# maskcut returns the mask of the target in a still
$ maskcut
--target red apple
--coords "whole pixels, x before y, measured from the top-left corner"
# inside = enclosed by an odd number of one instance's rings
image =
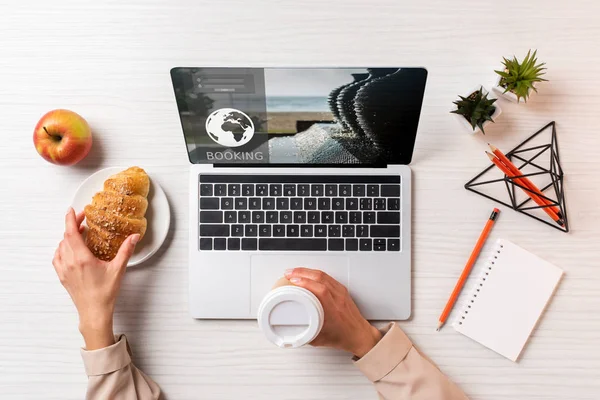
[[[73,111],[59,109],[48,112],[44,115],[37,124],[34,131],[33,139],[36,150],[44,159],[52,163],[60,165],[74,165],[83,159],[90,151],[92,144],[92,134],[89,126],[85,119]]]

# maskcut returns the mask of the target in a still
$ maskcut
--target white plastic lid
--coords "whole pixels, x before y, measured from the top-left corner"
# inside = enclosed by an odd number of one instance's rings
[[[303,288],[288,285],[279,287],[269,292],[260,304],[258,311],[258,324],[268,340],[282,348],[296,348],[308,344],[318,335],[322,328],[324,319],[324,312],[321,304],[314,294]]]

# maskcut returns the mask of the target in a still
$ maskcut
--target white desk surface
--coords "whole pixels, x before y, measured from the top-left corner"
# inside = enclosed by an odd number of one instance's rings
[[[348,356],[334,351],[310,348],[284,352],[267,343],[252,321],[195,322],[187,314],[187,242],[188,161],[169,76],[170,67],[213,65],[249,66],[378,65],[426,66],[430,72],[413,163],[414,318],[400,324],[414,342],[474,399],[597,399],[600,389],[600,267],[598,262],[600,231],[598,204],[600,177],[598,115],[600,96],[599,7],[595,1],[434,1],[380,0],[217,1],[115,0],[90,2],[59,0],[53,2],[0,0],[0,133],[0,399],[81,399],[87,383],[78,351],[81,341],[71,300],[59,284],[50,261],[63,232],[63,215],[79,182],[101,167],[141,165],[167,190],[174,220],[165,246],[154,259],[126,274],[116,314],[116,329],[129,335],[138,365],[161,384],[167,399],[376,399],[372,386],[352,365]],[[493,204],[463,189],[463,184],[488,163],[482,152],[486,138],[502,148],[510,148],[551,120],[556,119],[572,233],[564,234],[505,208],[491,238],[506,237],[563,268],[567,274],[518,365],[510,362],[449,328],[434,333],[437,318]],[[539,49],[539,59],[548,62],[548,80],[527,105],[502,103],[505,113],[485,137],[466,135],[448,113],[455,96],[480,83],[490,86],[502,56],[523,56],[529,47]],[[37,155],[32,143],[32,129],[43,112],[60,107],[72,109],[85,116],[95,131],[92,154],[76,168],[50,165]]]

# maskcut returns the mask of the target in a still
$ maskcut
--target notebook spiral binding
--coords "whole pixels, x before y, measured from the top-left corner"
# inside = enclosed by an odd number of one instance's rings
[[[467,302],[462,311],[461,311],[457,320],[458,325],[463,325],[463,323],[466,319],[468,315],[470,309],[474,306],[477,299],[477,296],[483,288],[486,281],[489,277],[494,268],[496,261],[501,253],[504,245],[500,242],[495,245],[486,263],[484,268],[481,273],[475,286],[472,290],[467,299]]]

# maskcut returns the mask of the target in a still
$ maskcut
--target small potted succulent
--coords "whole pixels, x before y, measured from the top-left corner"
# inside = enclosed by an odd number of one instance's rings
[[[460,99],[453,102],[457,107],[451,113],[455,114],[458,120],[471,134],[475,134],[480,131],[485,134],[484,129],[486,125],[496,120],[502,111],[496,103],[497,98],[488,98],[489,92],[482,87],[472,90],[468,97],[459,96]]]
[[[532,91],[538,92],[534,85],[537,82],[547,81],[541,77],[546,69],[543,63],[537,64],[536,49],[532,55],[530,49],[521,63],[514,56],[512,60],[504,58],[503,64],[504,68],[500,71],[494,71],[499,75],[497,83],[493,88],[495,92],[513,102],[519,102],[521,98],[526,102]]]

